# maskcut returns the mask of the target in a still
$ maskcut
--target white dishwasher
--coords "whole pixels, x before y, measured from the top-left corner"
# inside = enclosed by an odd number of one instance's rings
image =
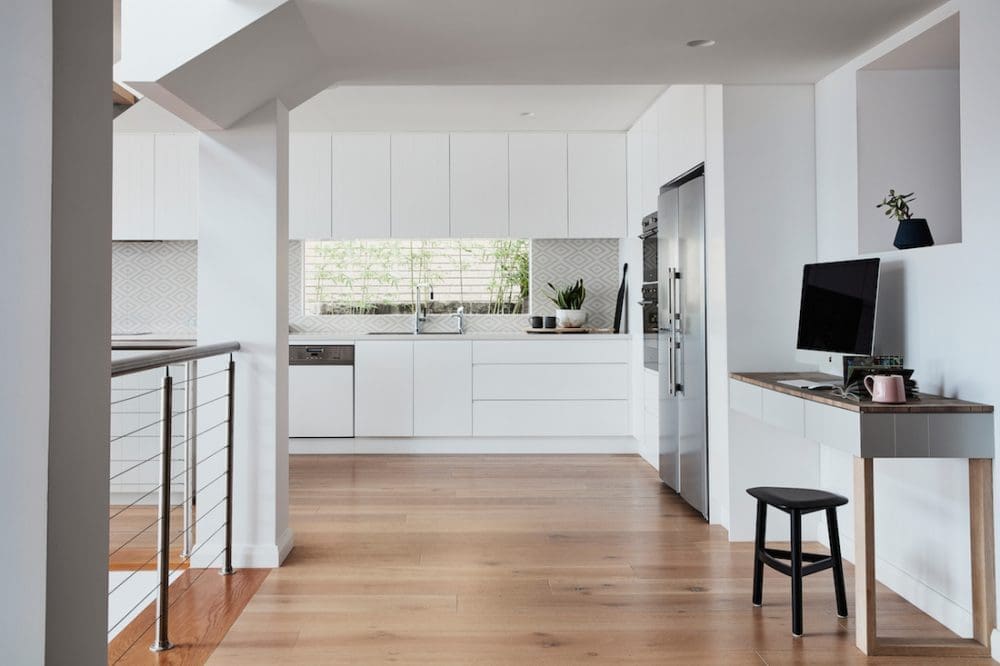
[[[289,353],[289,437],[354,438],[354,345],[291,345]]]

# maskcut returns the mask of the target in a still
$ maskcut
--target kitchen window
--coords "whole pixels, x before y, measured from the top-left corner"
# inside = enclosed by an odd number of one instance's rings
[[[305,312],[312,314],[389,314],[412,313],[418,285],[424,289],[424,299],[433,289],[433,299],[428,306],[431,313],[450,313],[462,305],[469,314],[517,314],[528,312],[530,299],[530,241],[521,239],[475,239],[385,240],[307,241],[303,242],[303,292]]]

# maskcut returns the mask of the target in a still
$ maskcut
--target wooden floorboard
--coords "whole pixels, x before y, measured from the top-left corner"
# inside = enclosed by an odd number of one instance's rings
[[[229,576],[221,576],[217,569],[186,569],[170,587],[171,603],[169,610],[169,637],[175,648],[154,654],[148,650],[154,639],[155,607],[151,605],[142,611],[109,645],[109,664],[126,665],[203,665],[269,573],[270,569],[243,569]]]
[[[788,578],[767,571],[762,609],[751,607],[752,545],[728,543],[725,530],[709,526],[660,482],[655,472],[636,456],[291,456],[291,521],[297,543],[285,566],[272,572],[211,657],[211,664],[348,664],[385,662],[439,664],[655,663],[660,664],[848,664],[905,662],[865,658],[854,646],[853,597],[847,621],[836,616],[831,574],[825,572],[805,579],[805,638],[792,638]],[[889,635],[932,637],[950,635],[945,628],[883,588],[879,594],[881,628]],[[853,592],[853,571],[848,567],[848,595]],[[906,664],[936,663],[909,659]]]

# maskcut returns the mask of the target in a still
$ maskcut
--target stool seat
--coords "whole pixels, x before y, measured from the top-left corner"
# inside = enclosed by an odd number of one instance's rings
[[[779,487],[755,487],[746,490],[748,494],[760,501],[783,510],[795,510],[809,512],[838,507],[849,503],[847,498],[837,494],[815,489]]]

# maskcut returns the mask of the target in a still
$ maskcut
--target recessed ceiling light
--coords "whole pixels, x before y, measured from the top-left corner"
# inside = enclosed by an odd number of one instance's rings
[[[715,40],[707,39],[697,39],[686,42],[686,46],[694,48],[710,47],[716,44]]]
[[[520,116],[526,118],[533,118],[535,117],[535,113],[531,111],[524,111],[520,113]]]

